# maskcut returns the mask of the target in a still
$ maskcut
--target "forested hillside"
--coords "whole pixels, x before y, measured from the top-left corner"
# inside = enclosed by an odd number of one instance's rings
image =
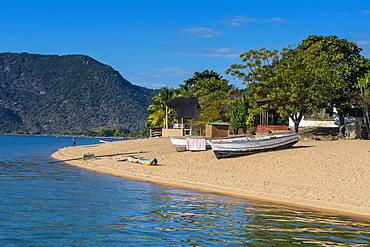
[[[154,92],[153,90],[133,85],[112,68],[84,55],[68,55],[64,56],[52,55],[42,55],[23,53],[0,53],[0,133],[18,132],[23,133],[52,133],[84,131],[91,130],[95,131],[104,128],[126,128],[132,131],[143,129],[146,120],[147,108]]]

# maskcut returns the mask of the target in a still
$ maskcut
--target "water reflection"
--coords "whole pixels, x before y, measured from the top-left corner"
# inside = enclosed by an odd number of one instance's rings
[[[339,246],[368,246],[370,237],[370,222],[352,219],[346,217],[327,215],[312,212],[298,211],[294,209],[280,208],[274,205],[255,203],[209,194],[181,192],[180,195],[168,195],[168,190],[166,193],[153,195],[154,199],[150,205],[145,206],[144,213],[138,217],[127,216],[120,219],[126,223],[122,225],[117,225],[116,229],[136,228],[140,234],[151,232],[154,237],[146,236],[144,240],[152,242],[161,241],[179,244],[183,242],[190,243],[196,243],[196,246],[220,245],[273,246],[315,245],[322,246],[332,245]]]
[[[23,159],[16,155],[9,157],[9,149],[6,156],[0,151],[0,164],[0,246],[146,246],[294,246],[298,245],[313,246],[370,246],[370,221],[360,220],[334,215],[329,215],[292,208],[284,208],[278,205],[254,202],[225,196],[169,187],[148,183],[134,181],[84,170],[61,163],[50,163],[51,159],[47,156],[36,152],[31,147],[23,154]],[[50,146],[50,138],[43,145]]]

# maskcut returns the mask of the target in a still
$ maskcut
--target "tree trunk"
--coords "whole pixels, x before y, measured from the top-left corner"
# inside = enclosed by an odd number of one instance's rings
[[[299,129],[299,122],[295,122],[294,120],[294,127],[295,133],[298,133]]]
[[[272,112],[272,125],[277,125],[278,123],[279,118],[279,114],[277,114],[277,113],[274,109]]]
[[[364,122],[365,122],[367,134],[367,139],[370,139],[370,121],[369,110],[368,108],[364,108],[363,111]]]
[[[339,136],[341,137],[345,137],[345,130],[344,115],[342,113],[338,113],[339,119],[339,126],[340,124],[339,132]]]
[[[299,126],[300,122],[302,119],[304,114],[303,113],[299,113],[297,117],[297,115],[290,115],[290,117],[294,123],[294,127],[295,133],[298,133],[299,131]]]

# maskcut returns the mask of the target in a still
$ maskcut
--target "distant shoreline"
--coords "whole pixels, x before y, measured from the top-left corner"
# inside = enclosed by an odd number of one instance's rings
[[[91,146],[80,146],[63,148],[51,156],[66,163],[86,169],[136,180],[152,182],[176,187],[180,187],[221,194],[253,200],[271,202],[285,205],[365,219],[370,219],[370,190],[368,162],[370,158],[370,141],[358,140],[316,141],[300,141],[294,148],[228,159],[217,160],[211,150],[202,152],[176,152],[168,138],[155,138],[133,140],[126,142],[114,142]],[[125,161],[129,154],[137,157],[158,159],[158,166],[145,166]],[[81,159],[84,153],[94,153],[98,158],[85,161]]]
[[[97,136],[73,135],[58,135],[40,134],[11,134],[13,133],[5,134],[1,134],[0,132],[0,135],[6,135],[23,136],[40,136],[57,137],[65,137],[88,138],[105,139],[115,139],[122,140],[122,139],[129,140],[136,139],[138,138],[124,137],[101,137]]]

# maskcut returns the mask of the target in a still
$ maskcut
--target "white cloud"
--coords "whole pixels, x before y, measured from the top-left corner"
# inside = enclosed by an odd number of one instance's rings
[[[179,77],[181,77],[187,75],[192,72],[188,69],[186,69],[178,67],[159,67],[155,68],[152,68],[149,70],[162,73],[165,73],[166,76]]]
[[[262,20],[262,22],[273,23],[289,23],[289,21],[285,19],[276,17],[271,18]]]
[[[370,14],[370,11],[364,10],[361,11],[361,12],[366,14]]]
[[[204,47],[201,52],[174,52],[170,54],[175,55],[177,55],[191,57],[204,57],[223,58],[231,58],[233,59],[239,57],[239,55],[242,51],[242,50],[230,48],[220,48],[208,47]]]
[[[355,42],[360,46],[363,45],[367,45],[365,46],[370,45],[370,41],[361,40],[363,41],[359,41]]]
[[[190,77],[194,71],[186,68],[174,67],[155,67],[153,68],[148,68],[143,71],[145,72],[132,72],[126,74],[130,74],[130,78],[128,79],[132,84],[141,86],[154,89],[164,87],[164,86],[175,87],[179,84],[186,78]],[[135,79],[132,78],[135,77]]]
[[[370,41],[368,40],[359,40],[361,41],[356,41],[357,45],[361,48],[364,50],[360,53],[364,56],[368,58],[370,58]]]
[[[220,22],[226,25],[231,26],[241,26],[242,24],[249,23],[257,23],[261,22],[272,23],[289,23],[289,21],[283,18],[275,17],[274,17],[267,19],[259,19],[250,17],[242,16],[230,16],[225,19],[226,20],[220,21]]]
[[[186,28],[180,29],[180,30],[183,36],[194,39],[203,38],[211,38],[217,36],[222,35],[222,33],[223,32],[212,29],[203,27],[188,27],[190,28]]]
[[[352,37],[356,38],[360,38],[360,40],[354,41],[358,46],[359,47],[363,49],[364,50],[360,53],[364,56],[368,58],[370,58],[370,35],[366,34],[357,33],[353,33],[352,36]]]
[[[162,76],[158,74],[147,72],[135,72],[137,73],[133,73],[139,76],[146,77],[157,78],[161,78]]]
[[[189,53],[179,52],[175,52],[172,54],[176,55],[192,57],[205,57],[222,58],[236,58],[240,55],[238,54],[232,54],[214,53],[207,53],[203,54],[197,53]]]
[[[370,35],[369,34],[359,33],[355,32],[357,33],[351,33],[351,36],[355,38],[368,39],[370,39]]]
[[[229,16],[224,20],[220,22],[230,26],[239,26],[245,23],[254,23],[258,22],[256,18],[252,18],[243,16]]]

